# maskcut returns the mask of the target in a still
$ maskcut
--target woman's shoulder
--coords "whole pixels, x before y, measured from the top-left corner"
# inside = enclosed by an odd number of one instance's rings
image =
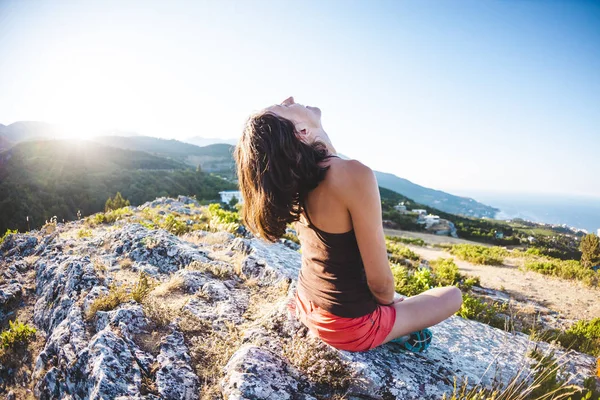
[[[331,158],[328,163],[329,167],[330,167],[327,174],[331,184],[337,186],[339,185],[347,189],[351,186],[364,184],[366,180],[370,180],[375,179],[374,173],[371,168],[359,161],[353,159]]]

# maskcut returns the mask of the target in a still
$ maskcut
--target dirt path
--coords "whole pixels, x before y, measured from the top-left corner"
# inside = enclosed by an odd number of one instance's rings
[[[442,257],[446,258],[453,257],[461,272],[468,274],[478,276],[483,286],[489,288],[503,291],[510,294],[514,298],[518,300],[531,300],[560,313],[564,317],[570,319],[588,319],[600,317],[600,290],[587,287],[575,281],[571,281],[545,276],[535,272],[518,270],[518,266],[521,260],[513,259],[507,259],[506,265],[498,266],[475,265],[458,259],[447,252],[433,248],[413,246],[408,246],[415,252],[428,261]]]

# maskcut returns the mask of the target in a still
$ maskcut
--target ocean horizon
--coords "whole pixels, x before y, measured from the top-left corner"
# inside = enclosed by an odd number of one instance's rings
[[[580,229],[584,229],[590,233],[596,233],[600,226],[600,198],[559,195],[546,195],[491,193],[470,193],[469,196],[483,203],[499,209],[495,219],[506,220],[518,218],[535,222],[562,225]]]

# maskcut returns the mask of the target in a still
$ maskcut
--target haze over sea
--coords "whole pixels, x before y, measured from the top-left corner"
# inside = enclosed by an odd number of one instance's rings
[[[536,222],[555,224],[565,224],[571,227],[582,229],[595,233],[600,227],[600,198],[549,194],[545,195],[540,194],[477,192],[462,193],[471,196],[477,200],[501,210],[496,217],[503,220],[519,218]]]

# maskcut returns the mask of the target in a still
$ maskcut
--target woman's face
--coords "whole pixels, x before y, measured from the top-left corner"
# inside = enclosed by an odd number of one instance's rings
[[[318,107],[304,106],[295,102],[292,96],[280,103],[267,108],[266,110],[293,122],[299,131],[306,130],[315,130],[322,129],[321,124],[321,111]]]

